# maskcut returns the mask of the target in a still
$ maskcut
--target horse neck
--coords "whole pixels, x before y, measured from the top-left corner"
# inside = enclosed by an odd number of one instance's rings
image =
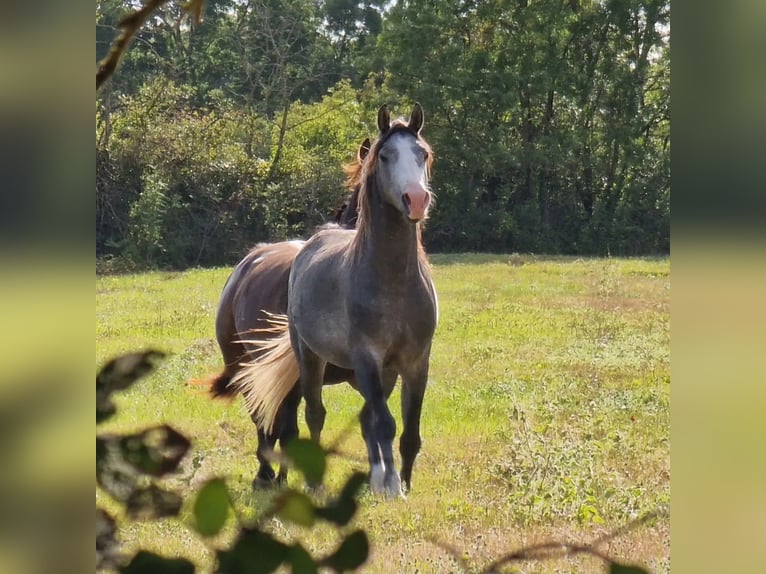
[[[366,222],[368,229],[364,239],[365,243],[360,259],[370,264],[372,268],[389,279],[411,276],[417,277],[419,273],[419,259],[421,250],[417,225],[406,221],[401,212],[389,204],[377,193],[372,193],[366,206],[369,211]]]

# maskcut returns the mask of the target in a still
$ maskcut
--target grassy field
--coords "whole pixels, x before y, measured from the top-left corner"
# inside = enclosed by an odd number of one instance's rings
[[[365,572],[440,573],[461,571],[458,563],[432,540],[455,546],[475,570],[514,547],[550,540],[587,542],[669,502],[670,484],[669,408],[670,386],[669,327],[670,259],[586,259],[499,255],[437,255],[432,257],[441,315],[435,338],[422,422],[424,444],[413,473],[413,491],[406,500],[386,501],[365,493],[353,526],[366,528],[374,545]],[[186,381],[221,369],[213,328],[218,297],[230,268],[98,277],[96,281],[96,365],[119,353],[153,346],[171,353],[156,373],[118,399],[118,416],[104,429],[125,431],[167,421],[194,439],[194,446],[173,486],[191,492],[213,475],[226,475],[240,515],[250,518],[265,509],[272,494],[250,491],[255,469],[255,430],[241,403],[214,402],[186,386]],[[184,555],[212,568],[212,553],[187,526],[188,510],[180,519],[128,525],[120,534],[127,546],[139,545],[166,555]],[[623,535],[600,548],[609,555],[662,573],[670,570],[669,518],[661,517]],[[327,418],[323,439],[329,443],[354,421],[362,399],[346,384],[324,389]],[[366,453],[357,429],[342,443],[346,458],[331,459],[327,480],[331,492],[354,468],[365,469]],[[276,534],[299,538],[310,550],[328,550],[337,543],[337,533],[325,527],[308,530],[273,521]],[[519,564],[517,572],[600,572],[600,562],[587,556],[562,561]],[[399,396],[396,390],[389,403],[400,430]],[[213,546],[226,544],[231,528],[213,541]],[[106,497],[97,493],[97,502],[117,511]],[[292,472],[290,483],[299,485],[299,476]]]

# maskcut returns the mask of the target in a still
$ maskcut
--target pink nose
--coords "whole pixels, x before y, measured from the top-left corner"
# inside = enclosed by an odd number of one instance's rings
[[[408,184],[402,197],[404,203],[408,210],[408,217],[413,221],[419,221],[425,217],[430,200],[430,194],[421,184]]]

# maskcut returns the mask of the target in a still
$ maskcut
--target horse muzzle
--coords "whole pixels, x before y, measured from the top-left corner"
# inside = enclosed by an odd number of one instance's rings
[[[405,192],[402,195],[402,201],[406,210],[406,214],[410,220],[416,222],[421,220],[426,216],[430,202],[430,192],[421,185],[417,184],[410,184],[405,188]]]

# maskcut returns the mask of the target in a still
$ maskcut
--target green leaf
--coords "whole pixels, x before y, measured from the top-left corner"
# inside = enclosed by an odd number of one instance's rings
[[[107,362],[97,374],[97,386],[104,387],[111,391],[126,389],[139,379],[154,370],[157,361],[165,357],[165,354],[159,351],[150,349],[145,351],[126,354],[115,358]]]
[[[161,425],[133,435],[102,435],[96,437],[96,478],[99,485],[117,500],[125,501],[134,493],[140,473],[159,477],[175,470],[190,447],[190,441],[185,437],[167,425]]]
[[[183,504],[183,500],[179,495],[174,492],[162,489],[152,483],[149,487],[135,490],[130,494],[125,502],[127,514],[132,518],[138,520],[148,520],[172,516],[176,516],[179,512]]]
[[[194,574],[195,568],[193,563],[183,558],[165,558],[147,551],[142,550],[136,554],[128,565],[118,569],[121,574]]]
[[[357,503],[353,500],[340,499],[323,508],[319,508],[315,511],[317,516],[327,521],[340,526],[346,525],[353,517],[357,509]]]
[[[355,498],[362,485],[366,483],[367,477],[365,473],[355,472],[350,476],[337,499],[326,507],[317,509],[316,514],[323,519],[340,526],[346,525],[353,517],[358,507]]]
[[[229,512],[229,494],[224,481],[219,478],[215,478],[205,483],[200,490],[194,503],[193,512],[196,530],[203,536],[215,536],[221,529],[227,520]]]
[[[643,568],[637,566],[627,565],[620,564],[615,562],[611,562],[609,566],[609,574],[649,574],[647,570]]]
[[[124,436],[120,441],[120,445],[124,459],[131,464],[141,473],[159,477],[175,470],[190,447],[190,441],[183,435],[168,425],[162,425],[157,427],[147,429],[140,434]]]
[[[318,484],[322,482],[326,468],[326,454],[317,443],[309,439],[304,439],[298,438],[288,443],[285,449],[286,456],[291,460],[298,470],[302,472],[308,482],[312,484]]]
[[[288,490],[278,497],[275,502],[278,516],[287,521],[303,526],[310,527],[314,525],[315,521],[315,514],[316,510],[311,500],[305,494],[292,490]]]
[[[116,524],[113,518],[105,511],[97,507],[96,524],[96,570],[115,568],[119,557],[119,544],[116,537]]]
[[[289,559],[290,553],[290,548],[278,541],[268,534],[257,530],[242,529],[238,538],[231,549],[218,552],[218,571],[222,574],[268,574],[273,572],[285,561]]]
[[[96,440],[96,454],[97,476],[98,474],[98,469],[99,465],[105,463],[108,457],[109,450],[108,449],[107,441],[97,435]]]
[[[96,384],[96,420],[97,424],[106,420],[112,416],[116,410],[110,396],[116,391],[125,389],[129,387],[142,377],[154,370],[156,362],[166,355],[162,352],[154,350],[149,350],[141,352],[127,354],[113,359],[104,365],[97,375]]]
[[[341,491],[340,498],[343,499],[355,499],[360,489],[367,481],[367,474],[360,472],[354,472],[346,482]]]
[[[97,437],[97,450],[96,473],[97,484],[114,498],[122,502],[126,501],[136,488],[137,482],[137,475],[132,468],[120,464],[121,460],[120,456],[114,457],[110,456],[108,453],[104,454],[107,449],[107,442],[100,437]]]
[[[369,542],[365,532],[361,530],[357,530],[349,535],[341,544],[335,552],[321,561],[320,565],[328,567],[338,572],[344,572],[350,570],[354,570],[361,566],[367,559],[369,554]]]
[[[311,556],[300,544],[297,543],[289,548],[289,553],[288,560],[291,566],[293,574],[317,574],[318,570],[318,566]]]

